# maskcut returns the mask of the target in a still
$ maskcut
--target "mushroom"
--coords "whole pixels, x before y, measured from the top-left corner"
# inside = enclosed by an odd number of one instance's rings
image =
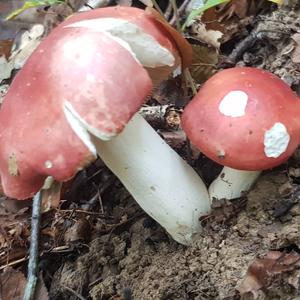
[[[189,52],[189,47],[182,37],[179,45],[178,36],[151,12],[129,7],[116,7],[99,9],[72,17],[54,29],[48,37],[44,39],[15,78],[5,98],[0,111],[0,173],[4,192],[11,197],[22,199],[30,197],[41,188],[45,179],[50,176],[59,181],[66,181],[96,158],[97,153],[120,180],[143,209],[167,230],[176,241],[183,244],[189,244],[192,235],[200,230],[199,217],[209,211],[210,203],[206,187],[194,170],[173,150],[164,141],[137,112],[151,92],[152,84],[160,73],[164,73],[164,78],[181,67],[182,63],[181,54],[185,51]]]
[[[259,69],[246,67],[238,67],[224,70],[211,77],[185,109],[182,116],[182,126],[192,143],[207,156],[214,161],[224,166],[222,172],[209,188],[210,197],[219,199],[224,198],[231,199],[239,197],[252,186],[262,170],[274,167],[286,161],[292,154],[299,144],[300,136],[299,117],[300,103],[298,98],[287,84],[271,73]]]

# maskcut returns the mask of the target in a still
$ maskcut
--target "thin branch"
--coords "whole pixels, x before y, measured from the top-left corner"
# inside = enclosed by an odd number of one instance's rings
[[[42,191],[39,191],[33,198],[32,210],[31,227],[31,239],[29,255],[28,269],[27,282],[24,293],[23,300],[33,300],[34,298],[35,290],[38,278],[38,253],[39,235],[40,221],[41,209]]]
[[[153,4],[153,5],[158,12],[164,17],[164,14],[157,2],[156,0],[151,0]]]
[[[173,18],[175,18],[176,26],[177,30],[180,31],[181,27],[179,20],[179,14],[177,5],[176,0],[170,0],[173,10],[174,13]]]

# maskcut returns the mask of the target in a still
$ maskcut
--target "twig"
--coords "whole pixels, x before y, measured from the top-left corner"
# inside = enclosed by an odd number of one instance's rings
[[[172,10],[172,5],[170,1],[169,2],[164,14],[165,19],[168,20],[171,18],[172,11],[173,9]]]
[[[239,43],[237,45],[233,50],[231,54],[228,57],[226,61],[221,64],[221,67],[223,67],[227,64],[230,66],[232,66],[236,64],[239,58],[241,58],[244,53],[251,48],[252,48],[258,39],[257,34],[255,31],[252,31],[248,36]]]
[[[58,211],[63,212],[68,212],[81,213],[90,215],[103,216],[105,215],[102,213],[94,212],[78,209],[61,209]]]
[[[187,83],[189,83],[193,93],[193,95],[196,95],[197,94],[197,90],[195,85],[194,80],[192,77],[190,72],[188,68],[184,71],[184,76]]]
[[[164,14],[161,9],[156,0],[152,0],[153,5],[158,12],[164,17]]]
[[[39,191],[33,198],[32,210],[31,227],[31,238],[29,256],[28,269],[27,282],[24,293],[23,300],[33,300],[34,298],[35,290],[38,278],[37,276],[38,270],[38,253],[39,235],[40,219],[41,209],[42,191]]]
[[[28,259],[27,257],[23,257],[23,258],[13,261],[4,265],[0,266],[0,271],[1,271],[10,266],[13,266],[22,262],[26,261]]]
[[[170,25],[174,26],[176,24],[176,20],[185,10],[187,6],[190,1],[191,0],[184,0],[183,2],[178,9],[178,16],[177,18],[175,13],[172,18],[169,23],[170,23]]]
[[[170,0],[171,4],[172,5],[174,14],[173,13],[173,18],[175,18],[176,27],[179,32],[181,28],[179,20],[179,16],[178,9],[177,5],[176,0]]]
[[[60,284],[61,286],[69,292],[76,296],[78,299],[82,300],[86,300],[86,298],[85,298],[72,289],[62,284]]]

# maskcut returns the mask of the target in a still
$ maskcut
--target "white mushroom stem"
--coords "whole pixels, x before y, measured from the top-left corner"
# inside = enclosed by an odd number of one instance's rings
[[[120,180],[142,208],[148,214],[166,229],[169,234],[178,242],[185,245],[191,243],[191,238],[194,233],[199,232],[201,228],[199,220],[200,216],[207,214],[210,210],[210,202],[207,190],[202,180],[197,174],[155,131],[140,115],[136,114],[128,124],[121,134],[109,141],[103,141],[95,137],[92,138],[94,144],[100,157],[105,163]]]
[[[223,199],[233,199],[241,197],[243,193],[248,191],[252,186],[260,175],[261,171],[248,171],[233,169],[228,167],[224,167],[222,171],[219,175],[211,184],[209,188],[209,194],[211,200],[216,199],[218,200]]]

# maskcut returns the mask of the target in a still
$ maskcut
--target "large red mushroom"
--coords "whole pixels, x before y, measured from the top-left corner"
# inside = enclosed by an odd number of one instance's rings
[[[1,180],[5,193],[13,198],[24,199],[30,197],[41,188],[45,179],[50,176],[59,181],[66,181],[96,158],[97,153],[122,182],[142,208],[164,227],[179,242],[185,244],[190,242],[192,234],[200,230],[199,217],[208,212],[210,203],[207,190],[202,181],[193,169],[184,162],[177,153],[170,148],[137,112],[151,91],[152,86],[174,72],[178,73],[183,65],[182,53],[190,53],[189,45],[153,13],[129,7],[117,7],[100,9],[73,16],[58,26],[48,37],[43,40],[14,80],[0,110],[0,170]]]
[[[299,99],[289,86],[273,74],[260,69],[245,67],[222,70],[209,79],[200,90],[193,100],[186,107],[182,116],[182,125],[192,143],[200,149],[206,156],[225,167],[218,178],[211,184],[209,191],[211,198],[235,198],[240,196],[242,192],[248,190],[260,173],[260,171],[274,167],[282,163],[288,159],[299,145],[300,137],[300,123],[299,119],[300,103]]]

